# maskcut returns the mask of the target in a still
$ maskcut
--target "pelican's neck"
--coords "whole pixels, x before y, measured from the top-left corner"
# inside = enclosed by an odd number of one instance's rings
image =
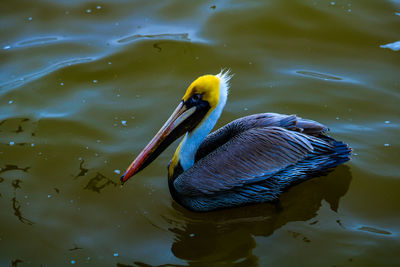
[[[184,171],[193,166],[194,165],[195,157],[197,151],[200,145],[213,128],[221,115],[227,100],[229,85],[228,83],[230,78],[229,73],[221,73],[216,76],[220,78],[220,88],[219,100],[217,106],[210,110],[204,118],[194,130],[187,132],[179,146],[176,152],[178,156],[179,161]]]

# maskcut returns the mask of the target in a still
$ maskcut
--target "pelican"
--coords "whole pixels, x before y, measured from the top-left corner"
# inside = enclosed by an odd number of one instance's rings
[[[210,134],[221,114],[227,100],[230,80],[232,76],[228,70],[215,75],[204,75],[192,82],[174,112],[154,137],[131,164],[121,178],[123,184],[131,177],[147,166],[155,159],[173,142],[179,137],[184,136],[176,150],[168,166],[168,186],[173,199],[186,208],[193,211],[202,212],[266,202],[277,201],[280,194],[290,186],[306,180],[312,177],[323,175],[338,165],[350,159],[351,147],[326,135],[328,128],[318,122],[301,118],[295,115],[286,115],[274,113],[264,113],[247,116],[233,121]]]

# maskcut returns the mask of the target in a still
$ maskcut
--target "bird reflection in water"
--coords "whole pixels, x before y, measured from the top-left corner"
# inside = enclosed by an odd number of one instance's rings
[[[333,172],[326,176],[312,179],[291,188],[281,195],[279,202],[271,204],[262,204],[238,208],[222,210],[215,212],[197,213],[189,211],[172,201],[175,212],[171,215],[163,217],[170,226],[168,230],[173,233],[175,237],[171,247],[172,254],[180,259],[193,263],[214,263],[223,262],[230,266],[258,266],[258,257],[252,253],[256,245],[255,236],[267,237],[290,222],[299,221],[310,221],[309,224],[318,227],[319,220],[312,220],[317,214],[322,204],[322,200],[326,201],[332,211],[338,212],[340,200],[348,191],[352,177],[349,166],[341,165]],[[294,238],[307,242],[314,241],[301,233],[287,230],[287,232]],[[138,266],[153,266],[142,262],[134,262]],[[163,264],[158,266],[187,266],[185,265]]]

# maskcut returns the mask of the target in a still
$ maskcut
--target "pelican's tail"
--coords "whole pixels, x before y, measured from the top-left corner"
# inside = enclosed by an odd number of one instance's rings
[[[352,149],[346,144],[324,135],[320,135],[317,139],[322,139],[324,142],[316,140],[316,143],[312,142],[314,150],[308,157],[288,167],[281,171],[270,176],[263,177],[261,181],[247,185],[236,190],[233,197],[237,199],[237,195],[240,191],[240,195],[246,196],[248,203],[272,202],[277,200],[282,192],[294,185],[312,178],[315,177],[326,175],[336,167],[341,164],[348,161],[350,157]]]
[[[331,145],[331,148],[327,151],[325,146],[322,151],[318,144],[313,144],[315,147],[315,151],[310,156],[291,167],[286,170],[285,171],[284,175],[288,175],[292,177],[291,182],[286,186],[290,186],[309,179],[314,177],[326,175],[339,165],[344,163],[350,160],[352,149],[346,144],[342,142],[327,136],[320,136],[322,139]]]
[[[334,166],[331,167],[335,167],[341,164],[350,160],[351,152],[352,154],[352,149],[346,144],[340,141],[336,141],[337,140],[331,139],[334,140],[333,144],[334,146],[334,151],[335,153],[331,156],[336,159]]]

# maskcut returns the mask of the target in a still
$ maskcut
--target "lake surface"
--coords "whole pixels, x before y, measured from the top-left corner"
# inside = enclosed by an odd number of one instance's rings
[[[400,0],[360,0],[326,1],[321,0],[281,1],[17,1],[6,0],[0,4],[0,266],[66,266],[73,265],[104,266],[244,266],[290,265],[353,266],[400,264],[400,50]],[[291,188],[281,196],[281,208],[266,204],[206,213],[194,213],[186,210],[173,201],[168,192],[166,167],[176,147],[176,142],[147,168],[121,188],[119,180],[121,174],[167,119],[192,81],[200,75],[217,73],[223,68],[230,68],[234,76],[227,105],[217,127],[246,115],[265,112],[292,114],[316,120],[330,127],[332,137],[345,141],[354,149],[352,160],[326,176],[313,179]]]

